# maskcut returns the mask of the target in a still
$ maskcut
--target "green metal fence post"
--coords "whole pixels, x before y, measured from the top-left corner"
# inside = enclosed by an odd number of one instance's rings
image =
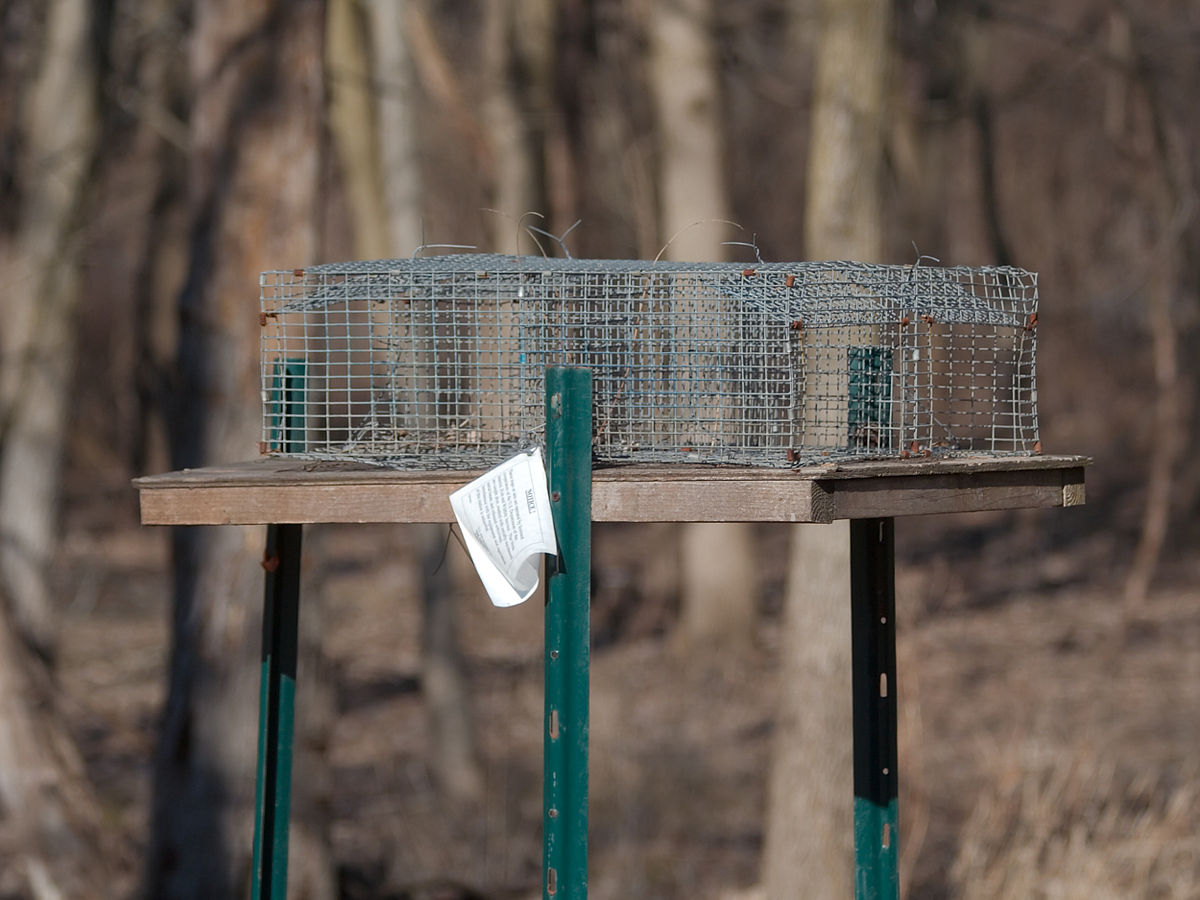
[[[852,687],[853,697],[855,900],[898,900],[898,803],[894,564],[894,524],[891,518],[851,520]]]
[[[252,900],[279,900],[286,897],[295,693],[298,647],[299,582],[303,527],[298,524],[271,524],[267,528],[264,562],[265,575],[258,740]],[[276,365],[272,395],[272,449],[302,450],[304,438],[304,362],[291,360]]]
[[[548,481],[559,551],[548,579],[545,615],[545,677],[543,897],[548,900],[585,900],[587,892],[589,660],[592,402],[591,370],[579,368],[548,368],[546,375]]]

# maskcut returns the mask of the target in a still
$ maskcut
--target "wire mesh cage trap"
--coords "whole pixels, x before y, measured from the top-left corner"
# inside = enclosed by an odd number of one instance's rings
[[[593,371],[596,462],[705,462],[779,467],[894,456],[1031,454],[1039,450],[1036,377],[1037,275],[1020,269],[813,263],[703,264],[459,254],[435,257],[335,264],[262,274],[263,451],[319,458],[357,459],[410,468],[471,468],[496,464],[518,449],[540,442],[544,424],[544,370],[549,365],[585,366]]]

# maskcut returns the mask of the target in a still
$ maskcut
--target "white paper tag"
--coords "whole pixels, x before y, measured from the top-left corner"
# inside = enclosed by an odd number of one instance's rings
[[[501,607],[516,605],[528,599],[536,590],[539,580],[539,553],[555,555],[557,549],[545,471],[540,447],[512,457],[450,495],[449,499],[473,563],[494,605]]]

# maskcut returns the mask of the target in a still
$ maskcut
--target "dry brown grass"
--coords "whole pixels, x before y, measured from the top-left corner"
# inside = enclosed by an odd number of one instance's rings
[[[984,568],[946,552],[938,566],[901,565],[899,608],[902,875],[907,897],[923,899],[1200,898],[1200,870],[1190,851],[1200,827],[1200,778],[1194,758],[1200,735],[1200,608],[1196,578],[1181,572],[1175,588],[1154,595],[1134,633],[1122,635],[1120,598],[1103,583],[1005,590],[981,579],[1038,580],[996,563]],[[464,597],[460,622],[485,766],[486,797],[475,809],[447,806],[431,775],[419,685],[420,606],[413,593],[412,552],[401,529],[359,527],[311,531],[311,560],[332,563],[310,586],[305,615],[322,613],[325,655],[340,705],[327,752],[334,788],[328,823],[346,900],[399,896],[415,885],[469,884],[495,900],[537,897],[540,848],[541,609],[534,605],[497,612],[481,597]],[[777,616],[769,605],[750,659],[677,660],[649,622],[671,621],[671,600],[647,589],[593,658],[591,894],[596,900],[755,897],[779,655]],[[114,827],[143,842],[155,728],[168,635],[162,533],[141,530],[127,553],[116,536],[69,545],[62,664],[66,708]],[[632,528],[606,549],[606,564],[645,570],[645,533]],[[783,555],[768,552],[765,578],[769,593],[781,583]],[[601,587],[597,620],[615,602]],[[974,605],[984,586],[992,603]]]
[[[995,781],[981,795],[962,832],[958,853],[949,875],[955,897],[995,900],[1100,900],[1138,897],[1159,900],[1189,900],[1200,896],[1200,861],[1195,838],[1200,821],[1200,806],[1194,779],[1174,785],[1152,772],[1128,773],[1100,753],[1102,748],[1079,748],[1073,753],[1027,747],[999,771]]]

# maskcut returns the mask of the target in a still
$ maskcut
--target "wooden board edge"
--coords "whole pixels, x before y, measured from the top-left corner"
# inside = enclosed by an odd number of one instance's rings
[[[982,472],[969,475],[963,473],[920,476],[898,476],[848,481],[831,480],[835,505],[835,518],[845,519],[937,514],[1028,508],[1055,508],[1065,506],[1069,494],[1065,487],[1063,469]],[[1072,487],[1071,500],[1079,500],[1079,494]],[[1077,469],[1078,477],[1082,480],[1082,469]]]
[[[1063,507],[1083,506],[1086,502],[1086,491],[1084,477],[1084,470],[1080,468],[1065,470],[1063,473],[1062,502]]]
[[[443,523],[453,521],[448,489],[433,489],[428,484],[327,485],[227,486],[157,488],[140,492],[141,519],[145,525],[218,525],[280,523]],[[810,481],[787,482],[769,481],[752,484],[730,481],[707,484],[701,489],[693,482],[598,482],[593,484],[593,520],[599,522],[831,522],[835,512],[833,494],[825,485]]]
[[[255,488],[252,492],[243,487],[218,486],[203,488],[163,488],[141,492],[142,523],[148,525],[224,525],[350,523],[445,523],[453,521],[448,491],[428,491],[419,485],[303,486],[289,485]]]
[[[593,485],[593,520],[603,522],[828,522],[838,519],[1039,507],[1079,506],[1085,502],[1083,466],[1076,468],[884,476],[854,479],[795,479],[783,472],[774,477],[747,479],[594,480]],[[456,483],[409,480],[262,484],[202,484],[143,487],[138,493],[143,522],[148,525],[201,525],[339,522],[445,523],[453,520],[448,498]]]
[[[772,479],[753,482],[737,481],[621,481],[609,480],[593,482],[593,520],[599,522],[796,522],[831,522],[833,517],[833,504],[828,489],[816,482],[808,480],[795,481]]]
[[[879,460],[797,468],[759,468],[700,464],[672,465],[661,464],[605,466],[594,468],[593,482],[675,481],[701,483],[729,481],[779,480],[783,481],[824,480],[851,480],[868,478],[994,471],[1079,470],[1091,462],[1087,457],[1043,456],[1039,457],[979,457],[944,459]],[[398,470],[359,464],[271,457],[243,462],[140,476],[131,480],[134,488],[140,491],[186,487],[245,486],[288,484],[391,484],[462,485],[480,474],[478,470]]]

